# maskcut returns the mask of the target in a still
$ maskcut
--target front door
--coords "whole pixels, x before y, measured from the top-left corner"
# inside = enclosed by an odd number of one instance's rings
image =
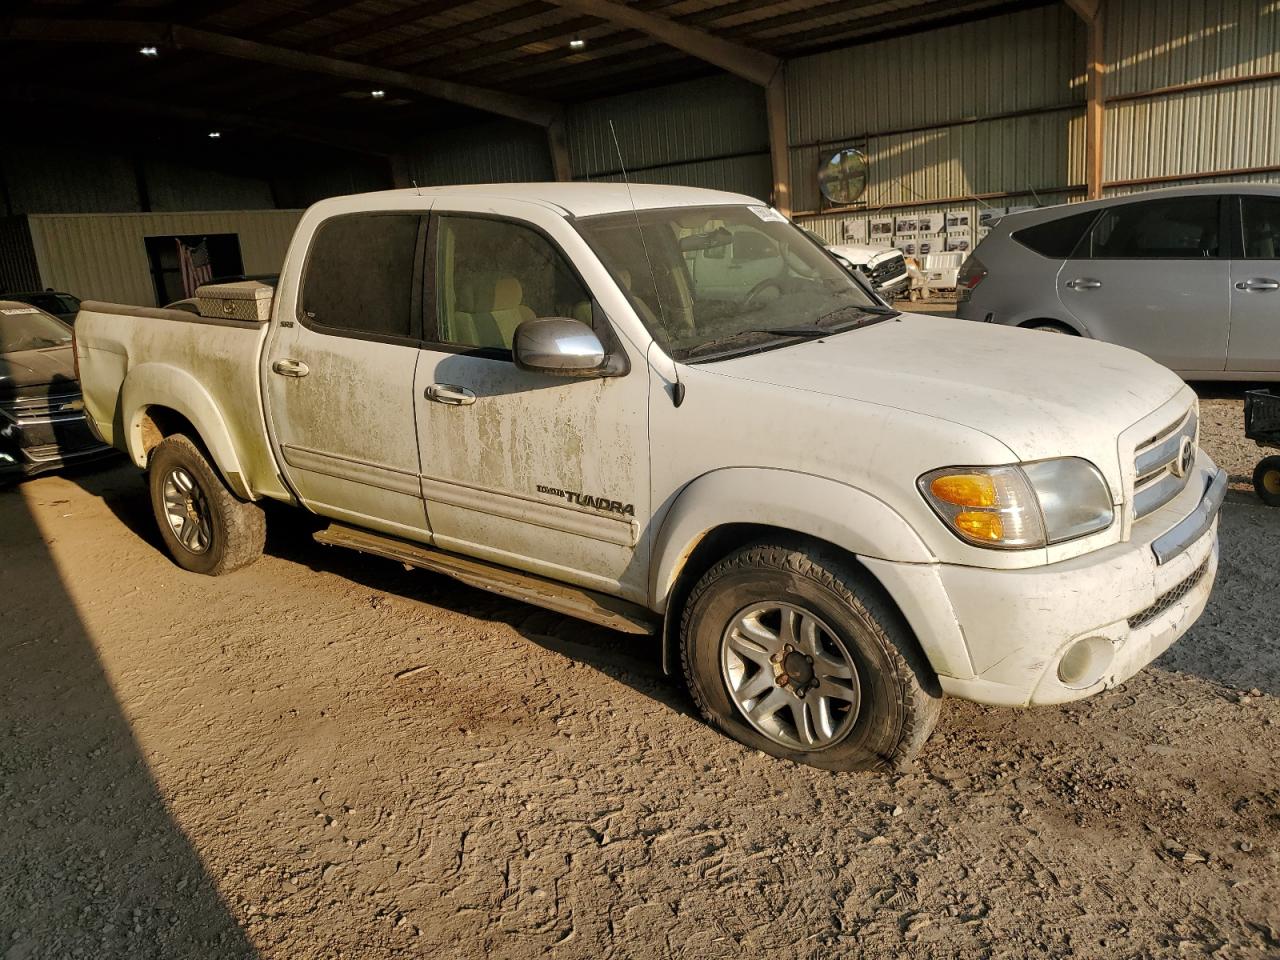
[[[609,351],[625,350],[551,232],[571,229],[548,211],[542,225],[459,211],[434,214],[430,241],[436,306],[424,311],[426,346],[419,361],[415,388],[423,466],[422,488],[431,518],[434,541],[440,547],[637,600],[646,596],[649,495],[647,412],[648,381],[641,356],[631,356],[632,371],[621,377],[574,379],[521,371],[513,362],[511,348],[517,325],[531,317],[570,317],[592,324]]]
[[[1058,275],[1058,294],[1064,307],[1080,321],[1093,337],[1132,348],[1183,374],[1218,372],[1225,370],[1229,312],[1228,281],[1230,270],[1220,197],[1210,195],[1133,202],[1104,209],[1072,257],[1065,261]]]
[[[1233,258],[1231,266],[1231,322],[1227,369],[1232,371],[1273,373],[1280,370],[1280,198],[1246,193],[1232,200],[1233,205],[1238,199],[1242,242],[1242,256]]]
[[[317,513],[402,536],[427,540],[429,531],[419,483],[419,455],[415,421],[414,380],[419,359],[422,272],[427,216],[414,213],[364,213],[336,216],[320,224],[310,246],[301,281],[296,317],[279,317],[268,350],[266,379],[267,407],[285,476],[305,504]]]

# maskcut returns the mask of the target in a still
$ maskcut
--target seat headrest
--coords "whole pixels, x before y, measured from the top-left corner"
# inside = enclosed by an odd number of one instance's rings
[[[492,297],[492,310],[509,310],[521,306],[523,302],[523,291],[520,282],[515,277],[503,277],[498,279],[494,285]]]

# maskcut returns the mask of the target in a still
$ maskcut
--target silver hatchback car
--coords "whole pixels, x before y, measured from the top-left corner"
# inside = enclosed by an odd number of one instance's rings
[[[1091,202],[1058,206],[1009,216],[999,220],[964,264],[959,278],[960,318],[1093,337],[1139,350],[1191,380],[1280,380],[1280,185],[1224,184],[1169,189]]]

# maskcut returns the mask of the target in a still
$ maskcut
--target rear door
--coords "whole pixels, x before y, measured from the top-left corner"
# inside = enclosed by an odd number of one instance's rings
[[[313,236],[303,269],[295,316],[279,316],[267,349],[266,397],[276,451],[288,481],[307,506],[317,513],[402,536],[424,540],[430,536],[419,481],[419,457],[415,419],[414,386],[421,334],[422,259],[428,220],[425,212],[376,212],[338,215],[322,222]]]
[[[1280,371],[1280,197],[1246,194],[1232,199],[1231,203],[1239,217],[1241,243],[1231,261],[1231,321],[1227,369],[1231,371],[1269,373]]]
[[[1180,373],[1214,373],[1226,369],[1230,264],[1226,239],[1227,207],[1220,196],[1193,195],[1120,204],[1103,209],[1084,240],[1058,273],[1058,295],[1065,309],[1078,319],[1093,337],[1139,350]]]

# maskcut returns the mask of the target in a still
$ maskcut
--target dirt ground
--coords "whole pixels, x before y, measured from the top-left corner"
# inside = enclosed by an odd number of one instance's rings
[[[128,467],[39,479],[0,495],[0,810],[0,953],[5,959],[81,957],[725,957],[1280,957],[1280,511],[1259,505],[1246,484],[1259,451],[1240,437],[1240,400],[1225,392],[1204,403],[1206,445],[1234,477],[1223,515],[1221,576],[1207,614],[1186,638],[1125,686],[1080,704],[1021,712],[952,701],[913,772],[890,778],[820,773],[747,751],[700,723],[681,687],[660,673],[656,644],[612,634],[385,562],[313,544],[304,517],[273,513],[266,558],[220,580],[183,573],[162,554],[140,474]]]

